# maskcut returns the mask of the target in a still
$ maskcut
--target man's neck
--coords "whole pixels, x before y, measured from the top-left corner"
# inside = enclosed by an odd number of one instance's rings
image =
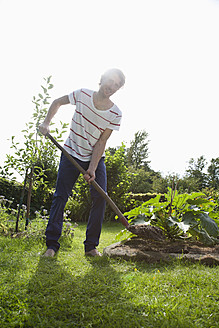
[[[113,102],[111,101],[109,97],[105,96],[104,94],[99,91],[95,92],[94,91],[93,97],[93,101],[96,108],[101,110],[105,110],[109,109],[113,106]]]
[[[108,101],[109,100],[109,96],[108,98],[102,91],[101,93],[101,90],[96,91],[98,92],[94,92],[96,100],[97,100],[101,102]]]

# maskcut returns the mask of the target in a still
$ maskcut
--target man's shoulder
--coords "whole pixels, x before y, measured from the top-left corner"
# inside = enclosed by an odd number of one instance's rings
[[[119,107],[115,104],[114,105],[111,109],[110,111],[114,113],[115,114],[117,115],[115,116],[122,116],[122,112]]]
[[[83,88],[81,89],[80,90],[80,91],[82,95],[83,96],[90,97],[91,98],[94,91],[89,89]]]
[[[94,91],[89,89],[83,88],[75,90],[72,92],[75,96],[79,97],[77,96],[82,96],[91,97]]]

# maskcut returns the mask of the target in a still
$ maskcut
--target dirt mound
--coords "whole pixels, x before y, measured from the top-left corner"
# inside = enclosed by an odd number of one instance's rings
[[[128,230],[139,237],[141,237],[144,239],[160,240],[164,240],[166,239],[165,236],[160,228],[153,226],[143,224],[139,224],[137,225],[133,225],[128,228]]]
[[[197,242],[187,241],[180,240],[174,241],[165,240],[163,234],[156,227],[155,231],[152,226],[151,228],[145,230],[143,229],[141,234],[125,242],[119,242],[109,246],[104,249],[103,253],[108,256],[115,257],[121,257],[127,259],[131,259],[145,261],[149,263],[155,263],[161,261],[167,262],[175,258],[185,259],[193,261],[197,261],[210,266],[219,264],[219,245],[208,247],[202,244]]]

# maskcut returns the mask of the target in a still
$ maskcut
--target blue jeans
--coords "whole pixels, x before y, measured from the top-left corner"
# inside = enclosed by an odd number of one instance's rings
[[[60,246],[58,241],[62,232],[64,209],[69,196],[71,195],[73,187],[80,173],[77,169],[62,153],[57,178],[56,187],[50,212],[49,221],[46,230],[46,243],[47,247],[57,252]],[[105,210],[106,203],[104,199],[95,189],[91,184],[90,189],[92,203],[86,231],[86,238],[84,242],[85,252],[92,250],[98,246]],[[106,192],[107,181],[106,176],[106,169],[103,156],[99,162],[95,173],[96,177],[96,181],[102,188]],[[84,162],[74,158],[86,171],[89,165],[89,162]]]

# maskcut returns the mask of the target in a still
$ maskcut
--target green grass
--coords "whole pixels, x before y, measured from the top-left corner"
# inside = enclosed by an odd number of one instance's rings
[[[219,327],[219,267],[210,268],[199,264],[194,264],[177,261],[167,264],[148,265],[149,264],[104,257],[100,258],[88,258],[84,256],[83,244],[86,226],[81,223],[75,230],[75,236],[72,240],[67,238],[61,240],[62,247],[56,257],[52,259],[41,257],[45,249],[44,241],[33,237],[24,239],[18,238],[0,237],[0,327],[41,327],[45,328],[62,327],[98,327],[111,328],[122,327],[126,328],[145,327],[198,327]],[[116,233],[121,229],[121,224],[105,224],[103,228],[99,250],[114,242]]]

